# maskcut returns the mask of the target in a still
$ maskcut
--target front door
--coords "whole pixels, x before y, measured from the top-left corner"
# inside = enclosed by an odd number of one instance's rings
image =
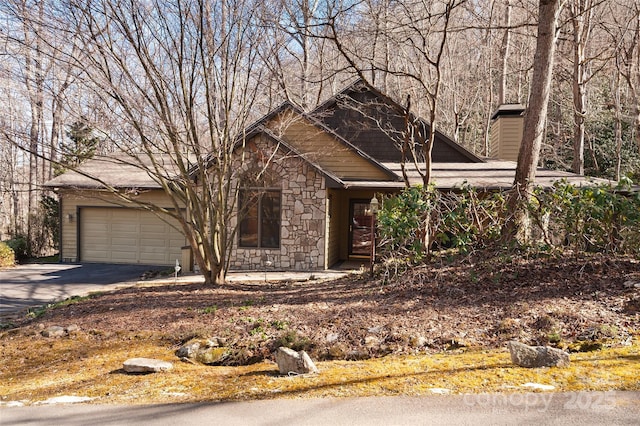
[[[372,223],[372,217],[369,210],[371,203],[367,200],[352,200],[350,204],[349,249],[349,255],[356,256],[370,256],[371,252],[372,231],[371,227]]]

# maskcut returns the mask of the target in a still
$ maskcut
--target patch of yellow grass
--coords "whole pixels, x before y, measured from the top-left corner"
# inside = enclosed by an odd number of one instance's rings
[[[334,361],[317,363],[319,375],[280,377],[276,365],[268,362],[242,367],[214,367],[180,362],[174,355],[175,348],[149,336],[122,336],[105,340],[80,333],[73,336],[59,339],[47,339],[37,336],[13,336],[6,334],[1,338],[0,395],[2,402],[22,400],[31,403],[62,395],[88,396],[101,403],[152,403],[275,398],[365,396],[382,395],[429,395],[435,387],[447,389],[452,393],[465,393],[531,391],[521,385],[531,382],[554,386],[556,391],[609,390],[640,390],[640,345],[637,338],[631,346],[571,355],[571,366],[567,368],[526,369],[512,366],[507,350],[491,350],[388,357],[361,361]],[[174,369],[168,372],[148,375],[127,375],[121,370],[123,361],[133,357],[149,357],[174,362]]]

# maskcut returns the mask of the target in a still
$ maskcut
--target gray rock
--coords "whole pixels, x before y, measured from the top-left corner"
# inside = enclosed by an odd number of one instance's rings
[[[66,331],[64,327],[58,326],[50,326],[41,332],[42,336],[47,337],[61,337],[66,335]]]
[[[213,365],[220,364],[231,354],[229,348],[222,346],[227,342],[223,339],[214,337],[210,339],[195,339],[188,342],[181,347],[176,351],[176,355],[181,359],[189,359],[194,360],[203,364]]]
[[[78,325],[74,324],[73,324],[66,327],[66,331],[67,333],[71,333],[80,331],[80,327]]]
[[[298,374],[319,373],[317,368],[307,353],[303,351],[298,352],[292,349],[285,347],[279,347],[275,354],[276,361],[280,372],[280,374]]]
[[[381,343],[380,339],[375,336],[369,335],[365,337],[364,342],[365,346],[369,348],[372,348],[380,345]]]
[[[223,364],[225,360],[231,356],[231,350],[226,347],[208,347],[204,348],[200,348],[193,359],[203,364],[212,365],[219,365]]]
[[[328,333],[326,337],[326,342],[328,343],[332,343],[337,342],[340,336],[339,333]]]
[[[201,346],[201,341],[190,341],[182,346],[176,351],[176,355],[180,358],[194,358]]]
[[[409,343],[412,347],[417,348],[425,347],[429,344],[429,340],[423,336],[417,335],[409,337]]]
[[[172,363],[160,360],[147,358],[133,358],[126,360],[123,364],[123,368],[125,372],[130,373],[152,373],[166,371],[170,370],[174,367]]]
[[[512,362],[519,366],[528,368],[551,367],[567,367],[570,363],[569,354],[559,349],[545,346],[530,346],[514,341],[510,341],[507,343],[510,353]]]
[[[380,326],[375,326],[368,328],[367,332],[375,334],[382,332],[380,331],[383,331],[384,327]]]
[[[629,280],[625,282],[624,282],[623,286],[626,288],[640,288],[640,281],[637,281]]]

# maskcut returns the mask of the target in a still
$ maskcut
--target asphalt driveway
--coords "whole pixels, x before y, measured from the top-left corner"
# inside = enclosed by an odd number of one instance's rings
[[[97,264],[85,263],[87,264],[35,264],[19,265],[13,268],[0,270],[0,316],[23,310],[29,307],[42,305],[48,303],[62,300],[75,295],[83,295],[92,292],[111,290],[121,286],[136,283],[144,272],[154,270],[164,270],[170,268],[166,266],[132,265]]]

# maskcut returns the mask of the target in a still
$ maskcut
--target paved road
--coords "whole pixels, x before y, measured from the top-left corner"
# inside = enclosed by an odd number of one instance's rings
[[[84,295],[92,292],[113,289],[123,285],[137,281],[145,271],[169,269],[165,266],[129,265],[88,264],[36,264],[20,265],[14,268],[0,270],[0,316],[13,312],[55,301],[63,300],[74,295]]]
[[[543,425],[638,425],[640,421],[640,392],[554,393],[466,395],[421,397],[380,397],[368,398],[279,400],[138,406],[75,405],[0,408],[0,425],[138,425],[167,426],[199,424],[226,425],[358,425],[506,425],[520,424]]]

